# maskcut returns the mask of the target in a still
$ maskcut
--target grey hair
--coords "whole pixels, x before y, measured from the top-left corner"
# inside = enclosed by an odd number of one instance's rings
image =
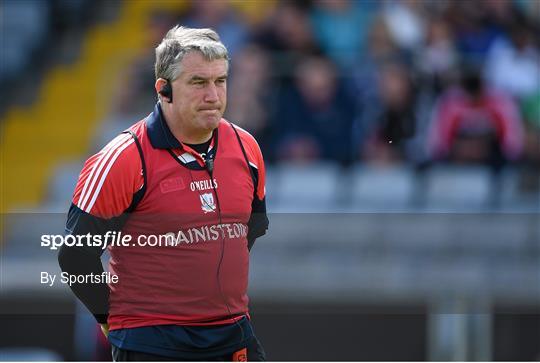
[[[221,59],[229,60],[227,49],[220,40],[219,36],[214,30],[207,28],[199,29],[176,26],[169,30],[161,42],[156,48],[155,74],[156,79],[161,78],[171,81],[175,80],[181,74],[181,62],[186,54],[192,51],[198,51],[209,61]]]

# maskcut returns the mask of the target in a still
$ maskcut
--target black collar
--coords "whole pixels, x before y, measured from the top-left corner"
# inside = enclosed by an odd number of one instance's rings
[[[182,148],[182,144],[176,138],[172,133],[166,122],[162,112],[160,103],[158,101],[155,106],[154,111],[146,118],[147,130],[150,141],[153,147],[160,149]]]
[[[159,102],[157,102],[153,112],[146,118],[147,130],[151,145],[155,148],[160,149],[177,149],[179,148],[184,149],[183,145],[172,133],[166,122]],[[217,150],[218,140],[218,126],[213,132],[212,138],[214,138],[213,151]]]

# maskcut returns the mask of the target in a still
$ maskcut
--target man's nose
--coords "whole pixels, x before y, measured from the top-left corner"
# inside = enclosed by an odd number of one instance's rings
[[[206,87],[205,97],[205,101],[208,102],[215,102],[219,101],[218,92],[216,85],[211,82],[210,82],[208,86],[209,87]]]

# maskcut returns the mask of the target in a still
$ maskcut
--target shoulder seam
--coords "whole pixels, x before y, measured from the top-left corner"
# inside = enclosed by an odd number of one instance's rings
[[[116,138],[106,147],[102,150],[103,152],[99,160],[95,163],[82,191],[79,199],[80,209],[90,214],[90,212],[95,203],[108,174],[114,163],[126,148],[135,142],[129,134],[124,134]]]
[[[249,149],[250,155],[254,160],[252,161],[248,159],[249,163],[258,169],[255,163],[258,161],[257,153],[260,153],[260,147],[257,141],[253,135],[249,132],[241,127],[233,123],[231,123],[238,131],[241,138],[245,145],[246,149]]]

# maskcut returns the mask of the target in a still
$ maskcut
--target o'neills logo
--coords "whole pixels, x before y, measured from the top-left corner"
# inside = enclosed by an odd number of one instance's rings
[[[186,230],[180,230],[176,233],[170,232],[160,236],[159,240],[163,242],[168,246],[175,246],[181,244],[189,244],[202,242],[215,241],[221,238],[237,239],[247,237],[248,230],[247,226],[241,223],[223,223],[208,226],[208,225],[196,228],[190,228]]]
[[[190,183],[190,187],[191,191],[195,191],[197,190],[201,191],[210,190],[214,188],[218,189],[218,184],[215,178],[211,180],[207,179],[207,180],[198,181],[194,181]]]

